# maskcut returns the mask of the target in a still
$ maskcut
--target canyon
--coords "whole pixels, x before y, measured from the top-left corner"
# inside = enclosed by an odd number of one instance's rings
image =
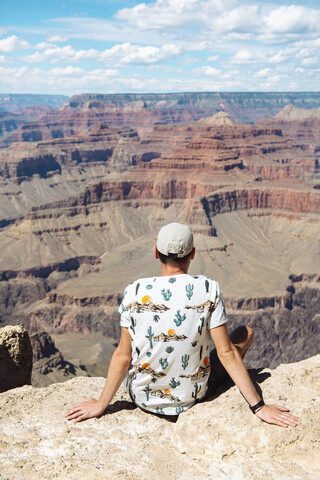
[[[102,335],[110,349],[118,341],[120,328],[117,310],[125,286],[137,277],[159,275],[159,266],[153,257],[153,248],[158,230],[163,224],[176,221],[189,224],[195,235],[196,256],[191,265],[191,274],[203,273],[219,281],[232,327],[244,322],[253,327],[256,333],[255,345],[247,356],[248,367],[275,367],[280,364],[297,361],[319,353],[320,270],[319,257],[320,169],[320,94],[239,94],[93,95],[88,94],[67,99],[62,106],[47,111],[34,121],[21,124],[0,141],[0,325],[24,325],[30,334],[44,330],[59,339],[63,348],[69,335]],[[78,359],[85,364],[85,348]]]

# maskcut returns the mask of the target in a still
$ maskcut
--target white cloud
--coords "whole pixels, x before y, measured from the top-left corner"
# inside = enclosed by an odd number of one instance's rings
[[[219,59],[219,55],[212,55],[214,56],[209,56],[207,59],[207,61],[218,61]]]
[[[67,62],[71,62],[91,59],[99,57],[99,52],[93,49],[87,50],[82,50],[76,51],[69,45],[63,47],[51,46],[47,48],[42,52],[36,52],[31,55],[23,57],[23,61],[24,60],[31,63],[47,62],[50,58],[52,63]]]
[[[202,75],[200,74],[203,74],[209,76],[214,76],[221,75],[221,70],[214,68],[210,66],[204,66],[200,68],[198,68],[193,70],[194,73]]]
[[[47,38],[48,42],[52,42],[54,43],[61,42],[65,42],[69,39],[68,38],[67,36],[56,35],[52,35]]]
[[[50,60],[51,63],[74,62],[93,59],[100,62],[110,62],[117,65],[144,64],[153,64],[166,59],[177,56],[181,52],[181,48],[175,45],[169,44],[161,47],[133,45],[129,43],[115,45],[103,51],[99,51],[94,49],[86,50],[75,50],[69,45],[62,47],[53,46],[44,50],[43,52],[36,52],[32,55],[26,56],[22,59],[30,63],[38,63]]]
[[[284,51],[280,51],[273,55],[268,59],[268,61],[269,63],[276,64],[284,63],[288,59],[289,55],[289,53]]]
[[[252,62],[254,60],[254,56],[250,51],[246,50],[239,50],[234,57],[230,59],[230,62],[233,63],[237,64],[248,63]]]
[[[320,21],[320,11],[315,9],[311,9],[303,6],[292,5],[288,6],[281,6],[271,12],[265,20],[267,26],[271,32],[280,33],[291,33],[300,34],[311,30],[318,30]]]
[[[212,23],[213,29],[217,29],[224,32],[235,31],[239,33],[244,33],[246,38],[248,38],[249,32],[258,28],[259,28],[259,10],[256,5],[244,5],[230,11],[226,11],[216,18],[212,19]]]
[[[302,60],[301,65],[306,66],[311,66],[315,65],[319,62],[319,58],[316,56],[312,57],[306,58]]]
[[[3,39],[0,39],[0,51],[6,53],[17,51],[17,50],[30,48],[30,44],[26,41],[19,39],[17,36],[13,35]]]
[[[50,43],[46,42],[41,42],[37,44],[33,47],[36,49],[40,50],[44,50],[49,48],[56,47]]]
[[[142,30],[175,28],[190,24],[194,24],[194,22],[199,22],[207,24],[212,22],[213,15],[217,13],[226,11],[237,4],[237,0],[158,0],[149,4],[141,3],[132,8],[126,8],[118,11],[115,17],[121,20],[125,20],[131,24]]]
[[[5,55],[0,55],[0,65],[7,65],[15,62],[14,61],[14,60],[9,57],[3,56]]]
[[[254,75],[257,77],[265,77],[269,75],[270,73],[270,69],[268,68],[264,68],[260,70]]]

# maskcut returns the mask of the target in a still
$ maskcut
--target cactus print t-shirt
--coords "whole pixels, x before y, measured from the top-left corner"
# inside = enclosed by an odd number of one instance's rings
[[[148,411],[160,414],[175,415],[189,408],[197,401],[203,398],[207,389],[207,383],[210,372],[210,329],[226,323],[227,319],[218,283],[210,278],[200,275],[178,274],[180,275],[144,278],[136,280],[126,288],[119,310],[121,314],[121,326],[128,328],[132,341],[132,362],[125,380],[126,387],[137,405]]]

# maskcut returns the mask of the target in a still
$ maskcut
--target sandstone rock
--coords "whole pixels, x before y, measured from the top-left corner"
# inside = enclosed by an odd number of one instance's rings
[[[255,374],[255,378],[260,382],[267,402],[287,405],[302,421],[297,428],[283,428],[264,424],[251,413],[235,386],[209,401],[198,404],[180,416],[176,423],[143,412],[132,404],[126,391],[121,387],[112,403],[102,417],[76,424],[68,423],[64,418],[65,409],[73,403],[91,395],[97,397],[104,385],[104,378],[78,378],[42,389],[25,386],[0,395],[0,443],[0,469],[3,476],[12,480],[27,478],[31,480],[55,479],[74,480],[90,479],[99,480],[123,479],[138,480],[162,479],[183,480],[233,479],[238,480],[314,480],[320,476],[319,445],[320,422],[319,409],[319,382],[320,356],[296,364],[282,365],[273,371],[267,370]]]
[[[32,361],[32,349],[29,336],[26,330],[20,326],[8,326],[0,329],[0,392],[1,392],[31,383]]]

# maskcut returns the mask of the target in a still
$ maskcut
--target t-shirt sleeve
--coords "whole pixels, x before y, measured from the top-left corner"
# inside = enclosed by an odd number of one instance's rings
[[[130,318],[129,311],[126,309],[129,304],[128,299],[129,299],[128,288],[129,290],[128,286],[124,292],[124,293],[122,301],[119,307],[118,312],[119,312],[121,317],[120,320],[120,326],[123,327],[129,328],[130,324]]]
[[[221,296],[220,289],[218,282],[212,280],[211,296],[210,300],[215,304],[215,308],[211,315],[209,319],[208,326],[208,330],[219,326],[227,322],[228,318],[225,311],[225,307]]]

